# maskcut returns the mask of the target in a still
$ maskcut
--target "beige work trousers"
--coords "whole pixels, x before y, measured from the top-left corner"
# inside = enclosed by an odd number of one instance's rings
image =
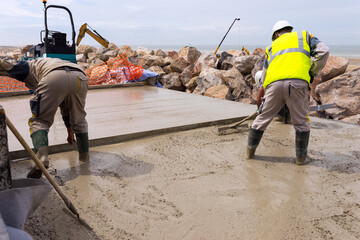
[[[309,119],[307,115],[309,106],[309,97],[308,82],[301,80],[279,80],[281,81],[276,81],[270,84],[266,87],[263,103],[262,112],[257,116],[252,125],[252,129],[260,130],[264,131],[283,106],[286,104],[290,111],[291,120],[294,127],[296,131],[310,131],[310,123]]]
[[[88,125],[86,119],[85,104],[88,87],[88,79],[84,73],[80,71],[54,70],[41,79],[35,93],[30,100],[31,109],[33,116],[29,119],[30,131],[31,134],[39,130],[44,130],[48,131],[54,121],[54,117],[58,107],[60,106],[62,116],[70,116],[70,121],[71,127],[74,133],[83,133],[88,132]]]

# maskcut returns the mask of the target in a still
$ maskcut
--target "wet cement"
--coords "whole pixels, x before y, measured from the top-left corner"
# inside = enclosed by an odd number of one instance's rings
[[[228,101],[160,88],[148,86],[141,86],[137,87],[116,88],[89,90],[86,105],[87,118],[89,129],[90,147],[124,141],[166,132],[186,130],[210,125],[222,122],[232,122],[237,121],[252,113],[256,110],[256,106],[241,103]],[[4,108],[9,118],[30,146],[32,146],[29,132],[28,119],[30,117],[29,96],[10,97],[0,98],[0,103]],[[54,123],[50,130],[49,135],[50,152],[53,153],[73,150],[75,146],[72,146],[66,143],[67,134],[66,129],[63,123],[59,110],[55,115]],[[10,155],[11,159],[15,159],[28,156],[19,142],[12,133],[8,133]]]
[[[309,165],[301,166],[295,165],[294,130],[291,125],[273,122],[265,132],[253,161],[245,159],[247,132],[218,136],[216,126],[166,134],[110,145],[91,148],[90,161],[86,163],[79,162],[75,151],[50,155],[50,167],[51,173],[78,210],[81,216],[94,228],[91,232],[61,210],[65,206],[54,191],[27,222],[26,229],[35,239],[178,239],[264,239],[272,240],[287,239],[360,239],[360,148],[360,127],[355,125],[312,117],[311,122],[311,136],[308,156],[312,160]],[[23,177],[30,166],[30,162],[25,161],[12,164],[14,177]]]

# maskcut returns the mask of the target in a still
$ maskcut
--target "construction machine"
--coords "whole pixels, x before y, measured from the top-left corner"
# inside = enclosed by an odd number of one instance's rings
[[[52,5],[46,6],[47,1],[43,0],[44,8],[45,30],[40,31],[40,37],[41,43],[29,49],[24,58],[25,60],[29,59],[33,59],[39,57],[47,57],[58,58],[76,63],[75,47],[76,47],[75,43],[75,39],[76,33],[75,34],[74,24],[71,11],[67,8],[63,6],[56,5]],[[58,32],[60,31],[49,30],[47,20],[47,13],[50,8],[54,8],[61,9],[65,10],[68,14],[70,19],[71,24],[72,36],[72,43],[69,43],[66,38],[66,33]]]
[[[84,23],[81,27],[79,31],[79,34],[76,42],[76,46],[80,46],[79,45],[81,41],[85,35],[86,32],[88,34],[93,38],[99,43],[106,48],[108,48],[109,42],[109,41],[102,37],[97,31],[93,29],[86,23]]]

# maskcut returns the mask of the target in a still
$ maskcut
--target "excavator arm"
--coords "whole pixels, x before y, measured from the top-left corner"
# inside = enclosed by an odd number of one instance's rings
[[[89,30],[87,23],[84,23],[81,27],[79,31],[79,33],[76,44],[78,47],[82,39],[85,35],[86,32],[88,34],[93,38],[99,43],[106,48],[108,48],[109,42],[98,33],[89,26],[90,28]]]

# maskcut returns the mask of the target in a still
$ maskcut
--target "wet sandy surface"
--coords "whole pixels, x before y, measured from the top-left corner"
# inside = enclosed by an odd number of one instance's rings
[[[62,211],[65,206],[59,196],[53,191],[42,205],[27,222],[26,229],[35,239],[198,239],[267,239],[271,240],[288,239],[360,239],[360,148],[360,126],[315,118],[311,118],[311,136],[309,154],[312,161],[308,166],[298,166],[294,164],[294,131],[291,125],[273,122],[266,131],[257,151],[256,160],[245,160],[245,149],[247,142],[247,131],[242,133],[218,136],[216,126],[157,136],[106,146],[91,148],[90,163],[79,163],[76,151],[50,155],[51,173],[87,223],[94,228],[90,231]],[[14,178],[24,177],[30,165],[29,161],[12,164]]]

